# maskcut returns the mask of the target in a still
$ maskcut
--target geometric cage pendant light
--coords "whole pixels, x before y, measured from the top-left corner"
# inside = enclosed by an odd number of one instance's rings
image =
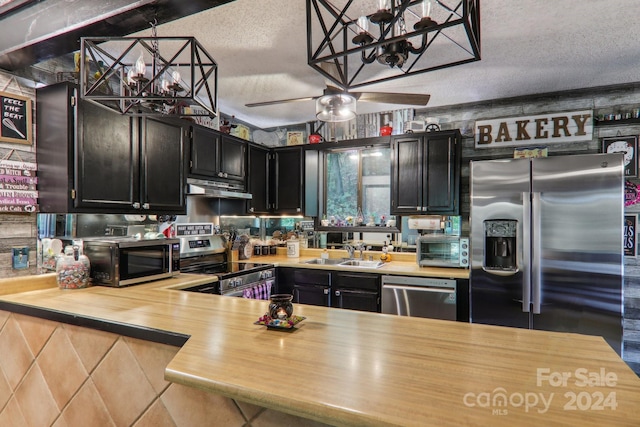
[[[374,1],[358,0],[306,0],[308,64],[340,88],[347,90],[480,60],[480,0],[378,0]]]
[[[83,99],[114,109],[122,114],[147,116],[172,115],[181,117],[218,116],[217,99],[217,63],[194,37],[160,37],[156,35],[155,24],[152,24],[152,37],[81,37],[80,62],[80,94]]]

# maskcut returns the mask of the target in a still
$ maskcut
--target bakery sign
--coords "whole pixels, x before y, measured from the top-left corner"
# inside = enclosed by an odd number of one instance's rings
[[[493,148],[574,142],[591,140],[593,136],[593,117],[592,110],[553,113],[541,115],[513,117],[480,121],[476,121],[475,128],[475,148]]]

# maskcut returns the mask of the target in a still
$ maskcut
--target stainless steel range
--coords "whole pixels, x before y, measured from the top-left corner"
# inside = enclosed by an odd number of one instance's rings
[[[227,260],[226,242],[223,236],[217,235],[206,236],[184,237],[180,238],[180,272],[187,273],[209,274],[217,276],[218,280],[212,281],[211,283],[184,289],[186,291],[219,294],[219,295],[257,299],[269,299],[271,293],[275,286],[275,267],[271,264],[244,262],[231,262]]]

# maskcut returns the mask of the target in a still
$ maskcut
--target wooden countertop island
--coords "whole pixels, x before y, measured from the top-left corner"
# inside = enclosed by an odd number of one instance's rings
[[[171,336],[183,336],[186,341],[166,367],[165,380],[336,426],[537,426],[541,425],[630,426],[640,423],[640,380],[601,337],[536,331],[309,306],[295,305],[295,314],[307,317],[292,332],[272,330],[253,323],[267,310],[267,302],[185,292],[177,289],[203,282],[203,276],[183,274],[176,278],[119,289],[98,287],[76,290],[59,290],[52,275],[50,288],[32,290],[26,285],[0,297],[0,309],[39,316],[53,315],[166,333]],[[43,278],[38,278],[38,287],[42,287]]]

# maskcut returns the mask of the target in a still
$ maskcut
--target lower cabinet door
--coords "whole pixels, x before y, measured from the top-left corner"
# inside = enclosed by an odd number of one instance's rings
[[[299,285],[295,284],[293,291],[293,302],[296,303],[330,307],[330,287],[318,285]]]
[[[379,312],[379,294],[376,292],[364,290],[352,289],[335,289],[333,297],[333,306],[340,308],[357,310],[362,311]]]

